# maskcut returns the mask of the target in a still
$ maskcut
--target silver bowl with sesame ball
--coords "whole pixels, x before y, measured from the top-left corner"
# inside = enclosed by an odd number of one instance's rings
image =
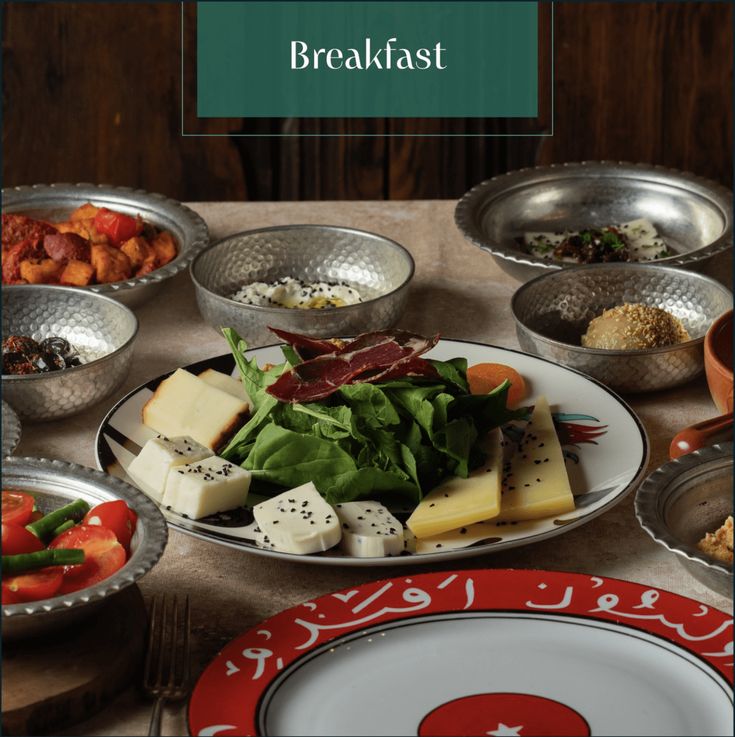
[[[514,294],[511,304],[519,342],[523,350],[574,368],[592,376],[618,392],[635,393],[671,388],[688,382],[700,375],[704,368],[703,345],[706,332],[716,318],[732,307],[732,293],[720,283],[704,275],[658,264],[622,263],[594,264],[550,272],[524,284]],[[668,345],[630,350],[584,347],[582,341],[591,321],[606,311],[624,305],[641,305],[663,309],[681,322],[690,339]],[[655,323],[647,332],[655,334],[662,332]]]

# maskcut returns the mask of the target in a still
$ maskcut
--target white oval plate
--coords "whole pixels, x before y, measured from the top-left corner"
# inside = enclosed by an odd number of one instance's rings
[[[560,736],[609,735],[732,735],[732,619],[724,613],[678,595],[619,580],[557,571],[479,570],[433,573],[367,583],[304,603],[280,613],[233,640],[205,669],[192,693],[188,716],[191,735],[420,735]]]
[[[442,545],[395,557],[371,558],[350,558],[335,550],[307,556],[262,549],[255,544],[252,531],[255,526],[249,509],[199,521],[190,520],[167,510],[162,510],[170,525],[176,529],[213,542],[259,554],[288,560],[333,565],[377,566],[457,559],[507,549],[550,538],[582,525],[615,505],[636,486],[644,474],[649,459],[649,446],[644,428],[630,407],[605,386],[578,372],[540,358],[509,349],[461,341],[443,340],[426,356],[442,360],[460,356],[467,358],[469,365],[485,362],[497,362],[513,366],[527,380],[527,401],[545,394],[557,419],[560,432],[570,441],[564,445],[571,485],[576,499],[576,510],[563,515],[520,523],[486,523],[452,542],[442,541]],[[133,484],[125,470],[147,440],[157,434],[141,422],[141,409],[167,374],[138,387],[117,403],[102,422],[97,435],[96,450],[98,467]],[[228,373],[234,370],[234,359],[228,354],[185,367],[195,373],[211,368]],[[249,351],[261,364],[283,362],[278,345]],[[251,495],[253,505],[262,499]]]

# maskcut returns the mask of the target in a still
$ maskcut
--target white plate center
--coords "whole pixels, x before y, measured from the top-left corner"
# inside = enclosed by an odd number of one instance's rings
[[[609,623],[578,618],[520,613],[490,613],[480,612],[411,619],[378,628],[314,652],[283,673],[265,695],[259,717],[260,729],[268,735],[418,735],[421,722],[441,705],[476,694],[521,694],[555,701],[586,719],[591,735],[732,735],[732,690],[710,666],[673,644],[639,631]],[[472,734],[514,733],[521,737],[532,734],[516,708],[505,717],[494,711]]]

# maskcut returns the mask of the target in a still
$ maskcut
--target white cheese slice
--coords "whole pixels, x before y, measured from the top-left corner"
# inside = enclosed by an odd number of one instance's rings
[[[168,437],[189,436],[210,449],[217,450],[237,428],[243,424],[249,411],[249,403],[213,386],[183,369],[179,369],[160,384],[149,401],[142,408],[143,423],[160,434]]]
[[[539,396],[515,454],[511,459],[502,485],[500,514],[497,519],[504,521],[516,521],[541,518],[573,511],[575,507],[564,459],[547,400]]]
[[[168,477],[162,503],[177,513],[193,519],[197,519],[221,512],[237,508],[245,505],[251,480],[251,473],[217,456],[171,469]]]
[[[210,368],[199,374],[198,377],[209,385],[224,391],[233,396],[246,402],[252,408],[252,403],[240,379]]]
[[[164,493],[167,479],[172,468],[203,460],[212,456],[212,451],[188,436],[171,438],[161,437],[149,439],[127,468],[127,472],[138,487],[156,501],[160,503]]]
[[[483,448],[487,455],[485,463],[471,472],[468,478],[453,477],[443,482],[426,495],[420,502],[408,520],[407,525],[417,538],[430,537],[474,523],[496,517],[500,510],[500,497],[502,470],[502,460],[501,433],[500,429],[493,429],[486,437]]]
[[[382,504],[372,501],[354,501],[334,505],[342,530],[340,546],[348,555],[355,557],[379,557],[400,555],[404,549],[403,525]]]
[[[309,482],[261,503],[252,508],[257,525],[263,536],[262,541],[281,551],[299,554],[307,554],[324,551],[339,543],[342,536],[341,528],[336,512],[322,497],[312,482]]]

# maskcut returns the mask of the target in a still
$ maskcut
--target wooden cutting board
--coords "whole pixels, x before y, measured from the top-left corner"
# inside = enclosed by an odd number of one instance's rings
[[[37,735],[52,732],[87,718],[102,708],[135,678],[139,679],[146,635],[147,619],[143,598],[137,586],[130,586],[98,608],[89,618],[53,633],[3,645],[2,690],[2,725],[4,734],[21,735]]]

